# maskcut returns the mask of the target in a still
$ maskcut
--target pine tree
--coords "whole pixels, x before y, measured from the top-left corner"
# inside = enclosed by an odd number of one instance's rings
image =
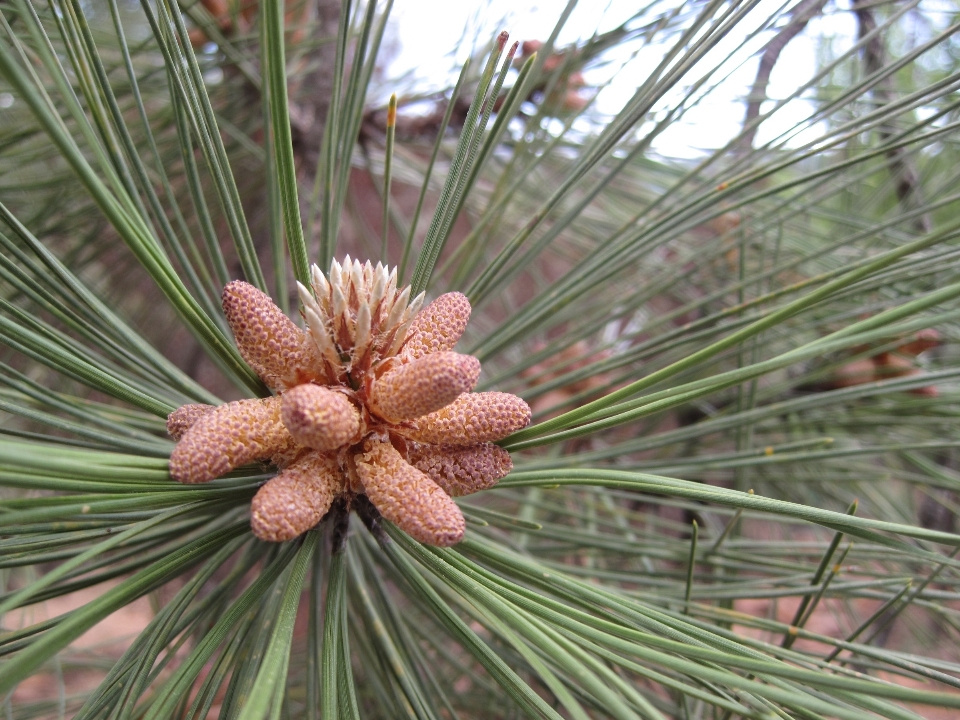
[[[430,97],[382,84],[379,54],[393,3],[148,3],[0,0],[0,549],[0,690],[8,717],[473,718],[951,718],[960,709],[957,592],[958,249],[956,12],[933,4],[738,3],[648,4],[617,28],[558,45],[575,3],[542,38],[480,40],[454,87]],[[739,132],[723,147],[680,159],[661,156],[662,141],[726,89],[739,66],[757,67]],[[786,98],[768,97],[786,49],[801,36],[817,44],[817,69]],[[596,109],[602,73],[621,62],[638,89],[612,118]],[[149,600],[149,622],[119,649],[95,644],[118,613]],[[858,28],[854,36],[830,35],[840,19]]]

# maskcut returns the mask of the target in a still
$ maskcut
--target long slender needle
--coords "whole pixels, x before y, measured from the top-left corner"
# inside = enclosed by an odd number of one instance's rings
[[[389,226],[390,193],[392,174],[392,161],[394,148],[397,105],[397,97],[395,93],[390,96],[387,113],[386,128],[386,145],[384,166],[383,185],[382,240],[381,255],[382,261],[386,264],[388,256],[387,252],[388,246]]]

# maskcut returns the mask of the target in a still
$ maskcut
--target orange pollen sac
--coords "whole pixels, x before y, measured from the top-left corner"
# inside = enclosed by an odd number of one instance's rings
[[[465,521],[459,508],[447,494],[425,474],[407,463],[396,449],[389,443],[368,440],[364,445],[366,452],[356,455],[356,467],[366,495],[382,515],[420,542],[445,548],[462,540],[465,530]]]
[[[480,361],[473,357],[452,352],[438,352],[418,359],[386,374],[374,382],[371,400],[371,409],[386,420],[394,422],[417,418],[444,407],[475,386],[480,374]]]
[[[195,424],[198,419],[210,411],[214,409],[213,405],[199,404],[188,404],[184,405],[170,413],[167,419],[166,428],[169,435],[176,440],[180,440],[185,433]]]
[[[302,330],[261,291],[242,281],[230,282],[223,291],[223,308],[241,355],[275,395],[264,399],[246,399],[217,406],[187,404],[169,414],[168,433],[178,441],[169,462],[170,476],[182,483],[203,483],[252,462],[273,463],[280,471],[260,488],[251,504],[251,529],[256,537],[266,542],[287,542],[314,528],[341,496],[348,504],[358,494],[365,494],[381,515],[417,540],[435,546],[451,546],[464,538],[465,521],[453,498],[491,488],[513,468],[509,453],[492,443],[528,425],[531,408],[518,396],[497,392],[472,393],[481,372],[479,359],[451,351],[466,329],[472,308],[462,293],[446,293],[421,309],[423,294],[411,298],[410,287],[397,287],[397,271],[346,258],[341,264],[333,260],[328,274],[313,266],[310,287],[298,286],[306,330]]]
[[[335,459],[321,452],[311,452],[262,486],[251,503],[251,528],[258,538],[271,542],[281,542],[294,539],[317,525],[330,508],[334,499],[343,489],[342,473]]]
[[[314,384],[304,384],[293,388],[281,396],[281,416],[284,425],[298,444],[317,450],[326,451],[333,450],[348,443],[356,437],[360,428],[360,416],[357,410],[344,394]]]
[[[492,487],[512,470],[513,465],[509,453],[504,449],[491,443],[483,443],[475,445],[464,446],[448,445],[428,445],[414,444],[408,453],[408,461],[416,468],[426,474],[448,494],[453,497],[465,496]]]
[[[402,349],[403,354],[412,358],[419,358],[428,354],[452,349],[465,331],[471,312],[471,306],[466,296],[457,292],[451,292],[440,296],[421,311],[416,317],[411,325]]]
[[[200,483],[215,479],[237,467],[256,460],[267,458],[283,450],[291,441],[290,434],[282,424],[280,416],[280,398],[252,399],[236,401],[217,407],[200,417],[181,438],[170,457],[170,475],[182,483]]]
[[[485,392],[463,394],[449,405],[418,420],[414,429],[404,431],[407,436],[416,441],[433,444],[469,445],[481,442],[493,442],[504,438],[528,425],[531,415],[531,409],[522,399],[512,394],[499,392]]]
[[[222,294],[222,304],[228,323],[233,331],[240,354],[270,388],[276,390],[291,387],[302,382],[326,379],[322,363],[312,344],[306,342],[306,333],[295,325],[273,302],[270,297],[253,286],[243,281],[233,281],[226,286]]]

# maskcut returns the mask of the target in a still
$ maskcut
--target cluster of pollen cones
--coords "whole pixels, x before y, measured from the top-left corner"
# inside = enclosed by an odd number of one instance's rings
[[[247,399],[216,406],[191,404],[180,407],[168,416],[168,433],[179,441],[170,458],[170,474],[182,483],[205,483],[251,461],[271,461],[281,471],[260,488],[251,506],[251,527],[260,539],[279,542],[293,539],[318,524],[336,499],[364,494],[383,516],[423,543],[447,547],[463,539],[465,518],[452,498],[489,488],[513,468],[509,453],[492,443],[528,425],[531,410],[520,397],[500,392],[473,392],[481,366],[476,358],[451,351],[467,325],[472,308],[461,293],[447,293],[421,309],[423,295],[410,300],[410,287],[398,289],[396,271],[347,258],[342,266],[334,260],[327,278],[315,265],[312,269],[312,290],[299,285],[307,331],[299,329],[263,292],[240,280],[225,286],[221,301],[240,353],[276,395],[263,399]]]

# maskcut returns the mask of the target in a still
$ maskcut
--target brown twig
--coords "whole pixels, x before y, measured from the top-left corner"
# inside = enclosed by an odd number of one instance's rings
[[[767,98],[766,92],[771,73],[781,53],[788,43],[801,32],[812,18],[819,14],[827,0],[802,0],[792,11],[786,25],[765,47],[761,57],[755,81],[748,96],[748,103],[743,124],[743,129],[739,144],[740,151],[744,153],[752,149],[758,126],[755,121],[759,118],[762,104]]]
[[[353,500],[351,504],[351,508],[358,516],[380,545],[391,541],[382,526],[382,517],[380,513],[373,504],[369,501],[365,495],[357,495]]]
[[[333,504],[329,512],[327,520],[331,525],[330,534],[331,554],[335,554],[344,550],[349,530],[349,521],[350,511],[346,504],[342,499],[338,499]]]
[[[894,180],[898,200],[905,211],[917,210],[924,205],[921,192],[919,176],[904,147],[893,147],[886,151],[890,172]],[[868,2],[864,0],[854,0],[853,8],[858,20],[858,33],[861,40],[874,33],[863,45],[862,53],[865,72],[868,76],[878,73],[885,65],[885,51],[880,34],[874,32],[877,27],[876,19]],[[877,107],[883,107],[892,101],[891,76],[887,75],[873,87],[872,94]],[[930,232],[932,225],[929,213],[917,214],[913,222],[914,229],[920,233],[925,234]],[[895,128],[891,122],[885,122],[878,127],[878,132],[881,142],[887,142],[895,134]]]

